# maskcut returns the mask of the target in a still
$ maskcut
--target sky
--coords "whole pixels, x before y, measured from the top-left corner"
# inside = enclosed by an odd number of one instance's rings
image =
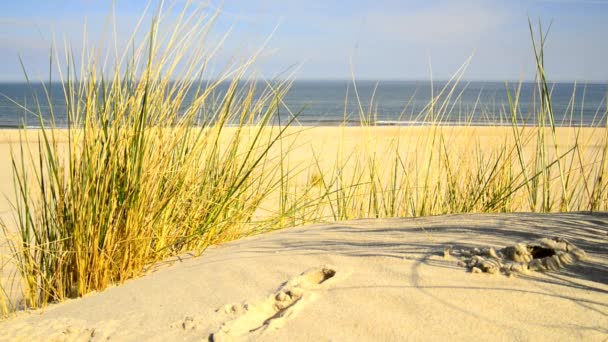
[[[262,48],[263,52],[254,66],[256,77],[267,78],[293,74],[296,79],[387,79],[404,80],[449,79],[470,58],[463,79],[506,81],[531,80],[534,76],[534,58],[527,20],[551,27],[547,41],[545,62],[548,78],[553,81],[608,82],[608,38],[608,0],[445,0],[441,1],[385,0],[368,1],[276,0],[192,1],[207,6],[209,13],[220,11],[208,42],[211,46],[230,31],[221,50],[215,56],[218,66],[236,56],[250,54]],[[148,4],[147,0],[103,0],[0,0],[0,81],[23,81],[24,73],[20,64],[20,58],[30,79],[45,79],[49,69],[49,49],[53,41],[58,46],[70,45],[72,50],[81,51],[84,32],[89,42],[102,41],[110,13],[114,13],[119,46],[125,42]],[[144,23],[149,25],[150,16],[144,16]],[[177,0],[176,7],[180,7],[185,0]],[[159,2],[152,0],[152,9]]]

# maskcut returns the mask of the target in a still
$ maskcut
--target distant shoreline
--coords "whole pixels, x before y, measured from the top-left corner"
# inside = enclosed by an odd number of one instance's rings
[[[449,79],[381,79],[366,78],[354,79],[331,79],[309,78],[303,78],[294,80],[284,79],[273,79],[272,82],[279,82],[312,83],[324,82],[331,83],[357,84],[358,82],[365,83],[433,83],[437,84],[454,83],[454,81]],[[490,79],[485,80],[479,79],[460,79],[458,83],[464,84],[469,83],[478,83],[499,84],[504,85],[505,83],[512,84],[536,84],[536,80],[527,80],[505,79],[506,80]],[[608,80],[601,81],[595,80],[548,80],[548,84],[563,85],[570,85],[574,84],[581,85],[608,85]],[[27,85],[27,81],[8,80],[0,81],[0,86],[5,85]],[[214,79],[207,79],[205,80],[171,80],[171,83],[182,82],[208,83],[218,82]],[[253,79],[251,80],[240,80],[241,83],[253,82],[266,84],[269,81],[265,79]],[[46,80],[41,80],[32,82],[32,86],[38,86],[42,84],[48,85],[50,83]],[[52,81],[51,84],[56,85],[60,85],[64,82],[58,81]],[[233,80],[226,80],[221,83],[229,83]]]
[[[498,123],[474,122],[468,122],[464,123],[458,122],[425,122],[403,121],[385,121],[385,120],[369,123],[364,123],[360,121],[333,121],[329,120],[321,122],[306,122],[292,123],[290,127],[305,127],[309,128],[320,127],[407,127],[430,127],[434,126],[449,127],[511,127],[514,125],[510,122]],[[582,124],[577,122],[575,123],[556,123],[555,126],[558,127],[570,128],[574,127],[595,128],[599,127],[601,128],[605,126],[605,122],[599,122],[593,125],[589,124]],[[41,126],[26,126],[18,125],[0,124],[0,131],[15,130],[38,130],[42,128]],[[537,123],[517,123],[517,127],[538,127]],[[57,126],[53,128],[60,130],[67,130],[68,126]],[[237,127],[238,125],[233,125],[227,124],[226,127]],[[286,126],[282,125],[274,124],[270,126]],[[47,126],[46,129],[53,129]]]

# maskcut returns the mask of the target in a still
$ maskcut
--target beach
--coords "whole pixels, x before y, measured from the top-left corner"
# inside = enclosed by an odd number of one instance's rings
[[[359,176],[368,172],[370,160],[374,162],[378,170],[384,173],[377,176],[386,182],[396,158],[402,159],[399,171],[417,171],[419,177],[410,177],[419,182],[425,172],[439,178],[445,170],[445,165],[441,165],[441,152],[453,159],[452,169],[488,171],[476,160],[481,156],[486,158],[486,164],[499,160],[506,164],[501,167],[520,168],[514,140],[514,128],[510,126],[447,126],[426,125],[422,126],[349,126],[289,127],[268,153],[268,159],[275,163],[281,163],[296,172],[292,179],[294,187],[302,189],[310,185],[311,179],[323,173],[324,180],[336,176],[337,169],[342,168],[343,178],[352,181],[355,173]],[[532,126],[516,127],[521,140],[522,158],[526,164],[532,164],[538,152],[538,132],[542,131],[545,136],[544,147],[547,161],[555,169],[556,156],[567,157],[563,159],[570,162],[570,170],[565,170],[572,180],[581,175],[574,165],[592,168],[601,163],[602,152],[606,142],[606,129],[601,127],[557,127],[554,141],[549,127],[540,130]],[[0,167],[0,190],[3,195],[0,199],[0,214],[8,218],[15,191],[12,177],[11,148],[18,154],[21,139],[19,130],[15,129],[0,130],[0,158],[3,162]],[[40,137],[39,130],[29,129],[23,138],[28,140],[33,156],[37,158],[37,147]],[[56,129],[55,138],[58,145],[67,152],[67,129]],[[237,128],[226,127],[222,136],[223,144],[228,145]],[[246,128],[244,136],[251,140],[258,130],[252,127],[249,133]],[[270,137],[276,135],[280,127],[276,126],[264,133]],[[267,204],[261,207],[275,207],[277,198],[271,197]],[[530,210],[523,205],[511,207],[512,212]],[[553,189],[559,181],[554,175],[551,180]],[[576,155],[570,152],[575,145],[579,151]]]
[[[76,1],[3,5],[0,72],[0,341],[578,341],[608,341],[608,80],[601,32],[607,32],[607,7],[598,1],[526,2],[378,2],[359,4],[308,1],[214,2],[167,1],[95,2],[84,6]]]
[[[435,215],[425,217],[364,219],[335,222],[330,209],[324,209],[324,223],[282,229],[211,246],[199,256],[187,253],[150,265],[143,276],[98,292],[33,311],[18,312],[0,323],[0,340],[185,340],[266,340],[270,341],[359,340],[563,340],[568,339],[602,341],[608,337],[608,306],[605,297],[608,292],[608,216],[604,213],[581,212],[541,214],[525,213],[526,200],[514,199],[508,205],[524,205],[515,213]],[[435,140],[445,142],[438,146],[461,163],[461,170],[479,160],[479,151],[485,151],[487,159],[513,144],[513,127],[452,127],[290,127],[281,143],[271,151],[270,159],[286,158],[291,166],[301,171],[294,177],[294,189],[309,187],[314,172],[331,173],[339,165],[345,165],[344,173],[356,173],[358,169],[347,163],[358,159],[365,169],[370,159],[379,164],[378,170],[390,170],[391,151],[398,151],[410,161],[428,158]],[[475,248],[500,250],[518,243],[532,243],[542,238],[563,239],[584,252],[584,257],[573,258],[552,270],[512,272],[502,268],[493,274],[475,271],[464,255]],[[589,128],[557,128],[557,145],[547,128],[546,152],[557,156],[567,152],[576,141],[581,142],[581,158],[593,158],[604,144],[605,130]],[[11,180],[10,147],[19,142],[17,130],[2,130],[0,134],[0,189],[4,195],[0,207],[3,219],[12,217],[13,184]],[[524,156],[532,158],[537,150],[532,128],[525,129],[531,132]],[[258,215],[273,211],[278,199],[270,195]],[[408,165],[433,174],[432,162]],[[33,140],[37,131],[29,131]]]

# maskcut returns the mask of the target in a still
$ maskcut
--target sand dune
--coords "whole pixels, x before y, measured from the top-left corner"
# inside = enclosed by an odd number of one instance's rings
[[[455,215],[412,219],[364,220],[296,228],[255,236],[210,248],[199,257],[183,256],[158,265],[146,276],[86,297],[51,306],[41,311],[25,312],[0,323],[0,340],[158,340],[265,340],[269,341],[428,340],[571,340],[602,341],[608,337],[608,214],[548,214]],[[450,245],[453,251],[492,247],[497,250],[518,242],[532,241],[544,237],[559,237],[584,250],[587,257],[553,271],[504,274],[473,273],[461,264],[457,256],[444,257],[444,250]]]

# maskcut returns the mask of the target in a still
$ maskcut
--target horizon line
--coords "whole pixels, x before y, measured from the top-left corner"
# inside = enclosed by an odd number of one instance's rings
[[[479,82],[494,83],[510,83],[514,84],[521,83],[534,83],[538,81],[531,79],[525,79],[521,80],[515,79],[502,79],[490,78],[486,79],[478,78],[472,78],[470,79],[464,78],[456,80],[445,78],[432,79],[416,78],[358,78],[354,79],[344,78],[317,78],[311,77],[287,79],[285,78],[257,78],[241,78],[241,81],[270,82],[344,82],[352,83],[353,82],[420,82],[461,83]],[[583,80],[557,79],[555,80],[548,80],[548,83],[557,84],[563,83],[570,84],[608,84],[608,80]],[[49,84],[48,80],[12,80],[0,80],[0,84],[25,84],[38,85],[42,83]],[[212,78],[208,79],[194,80],[171,79],[171,82],[190,81],[195,82],[214,82],[218,80]],[[62,80],[53,80],[51,84],[61,84]],[[230,82],[235,79],[227,79],[221,82]]]

